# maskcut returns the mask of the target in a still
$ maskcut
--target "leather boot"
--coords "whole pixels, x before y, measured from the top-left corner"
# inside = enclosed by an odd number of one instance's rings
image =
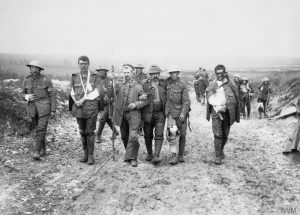
[[[37,132],[36,139],[35,151],[34,152],[33,159],[38,161],[39,160],[40,160],[41,142],[41,136],[40,132]]]
[[[163,140],[155,140],[155,149],[154,156],[151,162],[155,164],[159,164],[161,161],[161,159],[159,157],[161,149],[163,142]]]
[[[102,132],[105,126],[105,124],[101,123],[99,123],[99,126],[96,139],[96,143],[101,143],[102,142],[101,135],[102,137]]]
[[[79,161],[82,162],[87,162],[88,158],[87,147],[87,138],[85,134],[83,133],[85,132],[81,132],[82,145],[84,153],[84,154],[80,159]]]
[[[41,132],[41,147],[40,156],[45,156],[46,154],[46,132]]]
[[[114,126],[113,133],[111,139],[111,140],[116,139],[117,136],[119,136],[119,133],[115,127]]]
[[[110,118],[107,122],[108,126],[109,125],[113,132],[112,135],[111,140],[116,139],[117,136],[119,136],[119,133],[116,128],[113,124],[112,120]]]
[[[93,165],[94,163],[94,155],[93,157],[94,151],[94,143],[95,135],[93,134],[89,134],[87,140],[87,145],[88,159],[87,163],[90,165]]]
[[[174,165],[178,164],[178,160],[177,155],[176,153],[172,153],[169,163],[169,164]]]
[[[147,154],[146,161],[152,161],[153,157],[152,144],[152,139],[145,139],[145,143],[148,155]]]
[[[183,157],[185,146],[186,140],[186,136],[180,136],[179,141],[179,146],[178,157],[178,161],[181,162],[185,162]]]
[[[133,167],[137,167],[138,165],[137,159],[134,159],[130,161],[131,166]]]
[[[221,163],[222,145],[222,139],[220,138],[215,138],[214,141],[215,153],[215,157],[216,155],[214,163],[218,165],[222,164]]]

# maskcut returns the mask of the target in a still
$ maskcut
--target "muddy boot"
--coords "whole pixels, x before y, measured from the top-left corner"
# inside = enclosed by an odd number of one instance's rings
[[[184,158],[183,157],[185,146],[186,141],[186,137],[184,136],[180,136],[179,141],[179,146],[178,157],[178,161],[181,162],[185,162]]]
[[[46,154],[46,132],[42,132],[41,135],[41,145],[40,156],[45,156]]]
[[[87,162],[88,158],[87,147],[87,138],[85,134],[83,133],[85,132],[80,132],[82,141],[82,145],[84,153],[84,155],[78,160],[81,162]]]
[[[151,162],[153,158],[152,143],[152,139],[145,139],[145,143],[148,155],[147,154],[146,161],[150,161]]]
[[[154,156],[151,162],[154,164],[158,164],[162,161],[161,160],[159,157],[161,149],[163,142],[163,140],[155,140],[155,149]]]
[[[174,165],[178,164],[178,158],[176,153],[172,153],[169,163],[169,164]]]
[[[220,165],[221,163],[222,146],[222,139],[220,138],[215,138],[214,141],[215,153],[215,157],[216,155],[214,163]]]
[[[115,127],[111,138],[111,140],[117,139],[115,138],[120,135],[119,134],[119,133]]]
[[[93,133],[90,133],[87,138],[87,145],[88,159],[87,163],[90,165],[93,165],[94,163],[94,155],[93,157],[94,149],[94,141],[95,137]]]
[[[214,161],[214,164],[219,165],[221,165],[221,157],[216,157]]]
[[[33,157],[33,159],[37,161],[40,160],[41,143],[41,138],[40,134],[37,134],[36,137],[36,142],[35,149]]]
[[[143,136],[144,136],[144,133],[142,128],[139,128],[138,131],[138,135]]]
[[[98,131],[97,134],[96,139],[96,143],[101,143],[102,142],[101,135],[102,137],[102,132],[105,126],[105,124],[101,123],[99,123]]]
[[[138,165],[137,159],[134,159],[130,161],[131,166],[133,167],[137,167]]]

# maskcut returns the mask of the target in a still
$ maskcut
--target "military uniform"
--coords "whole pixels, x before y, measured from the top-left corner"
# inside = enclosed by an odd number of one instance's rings
[[[27,95],[33,94],[37,97],[35,101],[28,101],[27,113],[30,118],[31,116],[34,127],[36,127],[36,140],[35,159],[39,159],[39,155],[46,155],[46,147],[45,142],[47,126],[49,120],[50,112],[56,112],[56,94],[53,87],[51,80],[45,76],[40,74],[36,76],[30,75],[26,77],[23,83],[23,91],[24,97],[27,101]]]
[[[161,162],[159,156],[163,142],[164,137],[163,135],[166,117],[165,117],[166,93],[166,82],[164,79],[160,79],[156,82],[150,81],[142,87],[147,95],[148,101],[147,99],[148,105],[142,109],[142,118],[144,122],[144,134],[145,142],[148,154],[148,156],[146,160],[151,161],[156,164]],[[154,66],[150,68],[150,72],[156,73],[161,71],[159,67],[154,67]],[[155,147],[154,158],[153,157],[152,146],[153,134],[154,130]]]
[[[115,90],[116,98],[114,112],[114,119],[115,125],[120,126],[121,136],[124,146],[126,150],[124,161],[132,161],[132,160],[136,161],[137,159],[139,147],[138,134],[138,130],[141,126],[141,111],[140,109],[146,105],[146,101],[140,100],[140,96],[144,94],[142,86],[134,80],[128,82],[124,81],[119,81],[115,83]],[[132,110],[128,108],[128,105],[132,103],[136,104],[136,108]]]
[[[246,114],[245,110],[247,107],[247,118],[250,118],[251,108],[251,94],[255,93],[251,85],[248,81],[249,80],[244,80],[248,82],[245,84],[242,82],[239,87],[240,104],[241,110],[242,113],[244,118],[246,118]]]
[[[260,119],[262,117],[262,113],[264,113],[265,118],[267,116],[266,112],[266,108],[270,95],[271,92],[272,94],[272,88],[268,78],[264,78],[262,81],[262,82],[258,87],[258,98],[257,102],[262,104],[263,107],[259,107],[259,115]]]
[[[205,78],[200,76],[195,87],[196,93],[197,96],[198,94],[197,100],[198,102],[202,102],[203,105],[205,102],[205,91],[208,85],[208,80]]]
[[[227,79],[223,79],[225,80],[221,84],[215,80],[209,83],[207,90],[206,88],[208,101],[207,106],[207,117],[208,122],[212,117],[212,128],[214,136],[214,144],[216,156],[216,159],[220,160],[224,155],[223,151],[229,135],[230,130],[230,126],[235,122],[240,122],[240,114],[239,97],[238,90],[235,84],[231,81]],[[212,104],[211,96],[215,95],[219,89],[223,93],[224,97],[224,103],[222,104],[223,108],[219,111],[216,111],[216,107]],[[218,97],[217,100],[221,100]]]
[[[112,78],[105,76],[107,77],[100,77],[100,82],[101,92],[102,92],[100,96],[100,107],[104,108],[100,111],[100,116],[98,132],[98,137],[99,143],[101,140],[101,135],[106,123],[108,124],[113,131],[113,133],[112,138],[116,138],[114,137],[119,134],[117,130],[113,124],[112,118],[113,102],[113,87]]]
[[[170,129],[175,123],[178,128],[180,133],[179,143],[178,158],[178,160],[183,162],[183,155],[186,142],[187,119],[188,114],[190,110],[190,99],[188,91],[188,89],[185,83],[178,78],[178,79],[174,81],[169,77],[166,81],[167,83],[167,88],[166,95],[167,97],[166,101],[165,114],[167,117],[167,128]],[[184,116],[184,120],[182,123],[179,119],[180,115]]]
[[[87,76],[80,72],[72,74],[71,87],[71,95],[73,95],[77,101],[85,97],[87,97],[82,106],[78,106],[74,103],[72,106],[72,114],[77,120],[79,127],[82,143],[84,154],[83,158],[79,161],[86,162],[90,164],[94,164],[94,159],[93,155],[94,151],[94,132],[96,129],[97,115],[99,111],[98,97],[101,91],[100,88],[100,77],[98,73],[93,71],[88,71]]]

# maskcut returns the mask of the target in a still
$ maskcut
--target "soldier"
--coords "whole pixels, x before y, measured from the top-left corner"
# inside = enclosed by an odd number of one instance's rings
[[[171,127],[172,129],[176,125],[179,131],[180,135],[179,140],[179,145],[178,156],[177,158],[176,145],[170,145],[171,154],[171,158],[169,163],[173,165],[179,162],[184,162],[183,154],[186,142],[187,119],[190,109],[190,99],[187,86],[178,76],[180,71],[177,66],[171,66],[168,70],[170,77],[166,81],[167,85],[167,89],[166,93],[167,97],[166,101],[165,114],[167,118],[167,138],[169,135]],[[168,141],[176,143],[178,141],[170,141],[168,138]]]
[[[143,73],[144,66],[141,64],[136,64],[138,65],[134,67],[135,71],[135,73],[133,77],[134,80],[140,84],[142,84],[146,83],[149,78],[147,75],[148,74]],[[141,124],[139,129],[138,132],[139,135],[142,136],[144,135],[143,128],[143,121],[141,121]]]
[[[124,64],[122,69],[123,73],[123,81],[116,82],[115,86],[115,90],[116,98],[114,110],[114,121],[117,126],[120,126],[121,136],[125,149],[126,149],[124,161],[129,162],[134,167],[138,166],[137,159],[139,147],[138,134],[138,129],[140,129],[141,123],[141,114],[140,109],[146,105],[146,98],[142,86],[133,79],[133,73],[134,69],[132,65],[128,64]]]
[[[250,83],[249,82],[247,77],[243,77],[239,88],[239,92],[241,105],[241,111],[245,120],[246,116],[245,108],[247,108],[247,116],[248,120],[250,118],[251,108],[251,98],[253,95],[254,91]]]
[[[145,142],[148,154],[146,160],[156,164],[160,163],[162,161],[159,157],[161,149],[163,142],[163,135],[166,116],[165,118],[166,91],[166,81],[159,78],[160,74],[162,71],[159,66],[154,65],[150,67],[149,72],[151,78],[148,82],[143,85],[143,88],[148,97],[148,103],[149,105],[142,109],[142,117],[144,121],[144,134]],[[153,129],[154,131],[155,146],[154,157],[152,151]]]
[[[143,73],[144,66],[141,64],[139,64],[133,68],[135,68],[135,75],[133,77],[134,80],[140,84],[142,84],[143,80],[146,80],[148,78],[147,74]]]
[[[264,117],[267,117],[266,110],[266,106],[268,105],[270,96],[270,93],[272,93],[272,89],[271,87],[270,80],[266,77],[262,79],[262,83],[258,86],[258,98],[257,102],[259,103],[259,110],[258,108],[259,113],[259,117],[261,120],[262,116],[262,113],[264,113]]]
[[[197,71],[194,75],[195,80],[194,81],[194,86],[196,97],[197,102],[200,102],[200,96],[199,85],[199,81],[200,73]]]
[[[36,127],[36,144],[34,153],[33,158],[36,160],[40,160],[40,157],[46,155],[46,145],[45,141],[46,137],[46,132],[49,119],[53,118],[55,116],[56,106],[56,94],[53,87],[51,80],[42,74],[41,75],[41,71],[45,69],[41,66],[40,66],[39,62],[34,60],[25,66],[30,67],[30,75],[26,77],[23,83],[23,90],[24,98],[28,101],[28,105],[27,112],[28,116],[32,118],[32,122],[34,127]]]
[[[198,84],[199,98],[199,102],[202,103],[203,106],[205,103],[205,91],[208,86],[208,83],[209,85],[207,78],[206,80],[206,76],[204,72],[201,74],[200,75],[200,76],[198,80]]]
[[[109,69],[104,67],[100,67],[95,71],[99,72],[100,78],[100,85],[102,93],[101,92],[100,99],[100,103],[103,109],[100,113],[100,117],[98,130],[96,138],[96,143],[101,143],[101,135],[106,123],[109,125],[113,132],[111,139],[115,139],[119,134],[119,133],[113,123],[111,116],[112,116],[113,104],[113,89],[112,80],[111,78],[107,76],[107,71],[108,73]]]
[[[76,117],[80,132],[84,154],[84,156],[78,161],[82,162],[86,162],[90,165],[94,164],[94,141],[95,137],[94,133],[96,129],[97,116],[99,109],[98,98],[100,94],[100,77],[98,73],[90,70],[89,69],[90,62],[88,56],[82,56],[78,58],[78,64],[80,72],[72,74],[71,84],[70,91],[70,95],[73,100],[72,111],[72,116]]]
[[[239,74],[235,74],[233,77],[234,79],[233,80],[235,83],[238,89],[239,89],[241,81],[240,79],[241,79],[240,75]]]
[[[208,103],[207,104],[207,120],[209,121],[211,115],[212,121],[212,128],[214,136],[214,144],[216,157],[214,163],[219,165],[221,164],[221,160],[225,158],[224,152],[223,151],[229,135],[230,127],[234,122],[239,122],[240,120],[239,98],[238,94],[238,90],[234,84],[229,80],[225,78],[226,71],[224,65],[219,65],[215,67],[215,71],[217,79],[211,82],[206,90]]]

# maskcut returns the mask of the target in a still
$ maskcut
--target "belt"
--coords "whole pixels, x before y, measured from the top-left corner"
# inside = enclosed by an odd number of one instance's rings
[[[158,112],[163,110],[163,107],[161,102],[154,102],[153,105],[153,112]]]

